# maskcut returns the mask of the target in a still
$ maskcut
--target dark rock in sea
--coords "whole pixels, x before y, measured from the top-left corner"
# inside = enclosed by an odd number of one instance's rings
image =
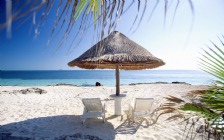
[[[175,81],[171,83],[174,84],[181,84],[192,85],[190,84],[185,82],[181,82]]]
[[[86,135],[79,133],[72,135],[64,135],[57,138],[54,140],[103,140],[99,138],[100,137],[90,135]]]
[[[148,83],[132,83],[128,85],[137,85],[146,84],[150,84]]]
[[[130,83],[132,84],[127,84],[130,85],[136,85],[136,83]],[[122,83],[121,85],[123,85]]]
[[[148,84],[168,84],[168,82],[159,82],[161,81],[157,82],[147,83],[132,83],[128,85],[135,85]]]
[[[83,87],[94,87],[96,85],[92,84],[85,84],[87,83],[80,85]]]
[[[95,86],[101,86],[103,85],[99,82],[96,82]]]
[[[77,85],[64,83],[60,83],[55,85],[56,86],[76,86],[79,87]]]
[[[152,84],[168,84],[168,82],[163,82],[159,81],[154,83]]]

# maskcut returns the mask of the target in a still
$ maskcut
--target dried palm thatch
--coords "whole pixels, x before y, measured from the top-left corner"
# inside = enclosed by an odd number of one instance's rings
[[[101,41],[99,42],[88,50],[79,57],[68,63],[69,66],[77,66],[81,68],[90,69],[115,69],[118,64],[119,69],[128,70],[133,70],[148,69],[155,68],[161,66],[165,64],[161,59],[157,58],[145,49],[136,43],[132,41],[124,35],[118,31],[114,31],[107,37]]]
[[[119,80],[119,69],[128,70],[135,70],[146,69],[155,68],[161,66],[165,64],[161,59],[155,57],[149,52],[145,49],[136,43],[132,41],[124,35],[118,31],[114,31],[107,37],[101,41],[99,42],[88,50],[79,57],[68,63],[69,66],[77,66],[81,68],[90,69],[116,69],[116,95],[119,96],[120,89],[119,88],[120,81]]]

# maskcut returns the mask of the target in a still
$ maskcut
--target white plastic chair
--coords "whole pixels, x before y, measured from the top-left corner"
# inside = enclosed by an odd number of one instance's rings
[[[87,118],[95,118],[102,117],[104,123],[105,121],[105,113],[106,109],[105,108],[105,103],[103,106],[100,100],[100,98],[85,98],[83,99],[82,100],[82,101],[84,105],[84,109],[82,117],[83,121],[82,120],[83,124]]]
[[[129,112],[128,117],[130,118],[131,116],[132,121],[135,121],[135,118],[139,118],[138,117],[142,118],[146,117],[150,117],[151,120],[152,118],[152,116],[155,112],[155,110],[152,110],[152,105],[154,101],[154,99],[152,98],[136,98],[135,101],[134,106],[130,104],[129,107]]]

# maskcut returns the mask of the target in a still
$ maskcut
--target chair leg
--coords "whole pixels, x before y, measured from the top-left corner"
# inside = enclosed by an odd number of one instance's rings
[[[104,113],[103,116],[103,121],[105,124],[105,117],[106,119],[105,111],[102,113]]]
[[[131,117],[131,121],[134,122],[135,122],[135,118],[133,114]]]
[[[82,122],[83,125],[86,119],[83,119]]]

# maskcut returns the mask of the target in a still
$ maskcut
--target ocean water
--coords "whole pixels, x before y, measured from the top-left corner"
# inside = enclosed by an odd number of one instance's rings
[[[61,84],[71,84],[81,86],[94,86],[96,82],[100,82],[102,84],[106,86],[115,86],[116,82],[115,75],[115,70],[53,70],[47,71],[0,71],[0,85],[5,86],[7,85],[12,86],[41,86]],[[126,71],[120,70],[120,84],[143,83],[165,82],[169,82],[169,83],[177,81],[180,82],[184,82],[195,85],[201,85],[199,84],[207,85],[213,82],[214,78],[208,74],[202,71],[194,70],[140,70]]]

